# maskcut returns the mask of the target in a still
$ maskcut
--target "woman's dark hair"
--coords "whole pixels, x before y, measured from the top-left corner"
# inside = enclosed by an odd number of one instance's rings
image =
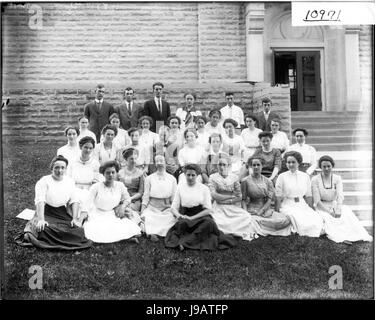
[[[123,150],[122,155],[125,160],[127,160],[129,157],[135,155],[133,154],[137,154],[138,155],[139,153],[137,149],[133,148],[129,147],[131,148],[125,148],[127,149]]]
[[[131,134],[136,131],[139,132],[139,129],[135,127],[132,127],[127,130],[129,137],[131,137]]]
[[[246,123],[246,119],[248,118],[252,119],[258,126],[258,118],[253,114],[246,114],[244,118],[244,119]]]
[[[335,163],[333,159],[333,158],[327,155],[323,155],[318,161],[318,165],[320,169],[321,167],[321,165],[323,161],[327,161],[331,163],[332,167],[336,166],[335,165]]]
[[[58,155],[56,156],[52,159],[49,168],[50,166],[50,170],[52,170],[55,163],[55,162],[60,161],[62,161],[66,163],[66,166],[68,166],[69,161],[65,157],[61,155]]]
[[[185,174],[188,170],[192,170],[195,171],[197,175],[200,175],[201,173],[201,167],[200,169],[199,165],[191,163],[189,163],[184,166],[184,170],[183,170]]]
[[[139,126],[141,126],[143,121],[145,120],[149,121],[150,127],[152,126],[154,121],[153,120],[150,116],[145,116],[147,115],[140,117],[138,121]]]
[[[303,160],[303,158],[301,154],[302,153],[300,153],[296,151],[289,151],[284,154],[285,163],[286,162],[288,157],[293,157],[297,160],[298,164],[301,164]]]
[[[82,116],[79,116],[78,121],[79,123],[81,119],[85,118],[89,121],[88,117],[85,115],[80,115]]]
[[[168,125],[170,125],[170,121],[173,119],[177,119],[179,127],[181,124],[181,120],[178,116],[172,115],[174,116],[170,116],[167,120]]]
[[[281,128],[281,119],[277,117],[275,119],[274,117],[271,121],[271,124],[273,122],[277,122]]]
[[[104,126],[101,132],[103,136],[104,136],[107,130],[111,130],[114,131],[115,136],[117,136],[118,131],[116,127],[114,125],[108,124]]]
[[[184,135],[184,139],[186,139],[186,136],[188,132],[190,132],[194,133],[195,137],[197,138],[198,136],[197,131],[193,128],[187,128],[186,130],[185,128]]]
[[[237,121],[236,121],[233,119],[229,118],[225,120],[223,124],[224,129],[225,127],[225,126],[227,123],[231,123],[236,129],[238,125]]]
[[[195,123],[199,122],[197,121],[201,119],[205,122],[206,125],[207,121],[206,118],[204,116],[200,115],[199,115],[195,117]]]
[[[264,158],[265,157],[255,155],[255,156],[250,157],[247,161],[246,163],[246,167],[247,169],[252,166],[253,159],[254,160],[259,160],[261,162],[262,166],[264,166],[266,162]]]
[[[106,171],[106,169],[114,167],[117,173],[120,169],[120,166],[118,162],[114,160],[112,161],[108,161],[101,165],[99,169],[99,173],[103,174],[104,176],[104,172]]]
[[[301,131],[303,132],[305,137],[309,136],[308,135],[308,131],[306,129],[302,128],[297,128],[295,129],[294,129],[292,133],[294,137],[296,133],[296,132]]]
[[[273,134],[271,132],[265,131],[258,134],[259,141],[261,138],[268,137],[272,140],[273,136]]]
[[[109,122],[113,119],[115,118],[120,120],[119,114],[117,113],[112,113],[109,117]]]
[[[80,132],[78,128],[73,126],[67,126],[69,127],[65,128],[64,133],[66,137],[67,135],[69,130],[75,130],[77,134],[78,135],[79,135],[79,131]]]
[[[184,98],[185,98],[189,95],[191,95],[194,99],[195,102],[197,99],[197,98],[196,94],[191,92],[188,92],[184,94]]]
[[[91,143],[95,148],[95,141],[92,137],[86,136],[84,137],[82,137],[79,141],[79,147],[81,148],[87,143]]]
[[[210,109],[209,115],[208,115],[210,119],[214,114],[218,114],[220,119],[222,115],[220,110],[218,109],[212,109],[211,111]]]
[[[212,140],[212,139],[216,137],[219,137],[222,142],[223,140],[222,135],[219,133],[213,133],[209,136],[208,140],[210,145]]]

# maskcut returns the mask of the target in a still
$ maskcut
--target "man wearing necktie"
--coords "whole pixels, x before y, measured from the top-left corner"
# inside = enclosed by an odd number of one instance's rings
[[[267,97],[266,97],[262,99],[262,103],[263,111],[260,112],[256,114],[257,120],[258,118],[258,128],[262,130],[263,131],[271,131],[271,124],[272,120],[276,118],[280,119],[279,115],[273,111],[271,111],[272,101]]]
[[[84,110],[84,114],[89,121],[89,130],[95,133],[96,137],[97,137],[97,141],[100,141],[101,130],[105,125],[109,123],[109,118],[112,113],[114,113],[114,107],[109,103],[104,100],[105,86],[102,84],[98,84],[95,91],[95,100],[85,105]]]
[[[164,86],[161,82],[157,82],[153,84],[153,90],[154,98],[145,102],[144,107],[143,114],[149,116],[155,120],[150,130],[154,132],[158,132],[157,131],[161,125],[167,124],[167,120],[171,114],[170,110],[170,106],[168,102],[162,99],[162,94]]]
[[[134,103],[134,95],[135,91],[131,87],[127,87],[124,91],[124,102],[118,106],[115,107],[115,112],[119,114],[120,120],[120,124],[123,129],[127,130],[132,127],[137,127],[139,118],[143,115],[143,108],[141,105]]]

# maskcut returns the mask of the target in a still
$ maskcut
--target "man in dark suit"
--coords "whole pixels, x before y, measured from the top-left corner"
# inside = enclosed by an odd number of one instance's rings
[[[143,115],[143,107],[134,103],[133,98],[134,100],[134,91],[131,87],[127,87],[124,92],[124,103],[116,107],[115,108],[115,112],[119,114],[121,127],[126,130],[132,127],[137,127],[139,118]]]
[[[95,133],[96,137],[97,137],[97,141],[100,141],[101,130],[105,125],[109,123],[109,118],[112,113],[114,113],[114,107],[110,103],[103,101],[105,90],[104,84],[98,84],[95,92],[96,94],[95,100],[85,105],[84,110],[84,115],[88,118],[89,122],[89,130]]]
[[[280,120],[280,116],[276,113],[272,111],[271,110],[272,101],[267,97],[262,99],[262,103],[263,111],[260,112],[256,114],[256,116],[258,120],[258,127],[263,131],[271,131],[271,121],[276,118]]]
[[[170,106],[168,102],[162,99],[162,93],[164,86],[161,82],[157,82],[153,84],[154,99],[146,101],[144,105],[143,114],[149,116],[153,118],[154,122],[150,130],[154,132],[158,132],[159,126],[167,124],[167,120],[171,114],[170,110]]]

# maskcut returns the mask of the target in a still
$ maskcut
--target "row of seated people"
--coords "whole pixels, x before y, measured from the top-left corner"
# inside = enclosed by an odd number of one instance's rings
[[[120,128],[120,121],[116,113],[111,115],[110,123],[103,128],[100,143],[96,145],[94,156],[101,164],[110,160],[116,160],[123,166],[123,151],[130,147],[136,148],[139,152],[136,165],[141,168],[146,175],[155,171],[154,158],[156,153],[163,151],[167,162],[167,172],[178,177],[183,167],[187,163],[203,164],[203,181],[207,183],[209,175],[217,170],[216,164],[212,164],[212,160],[217,153],[222,151],[231,155],[232,171],[242,177],[246,174],[245,163],[250,156],[259,154],[263,156],[266,162],[262,173],[275,183],[278,173],[285,171],[287,167],[281,161],[283,152],[295,150],[303,154],[303,162],[300,169],[311,175],[317,167],[316,150],[304,142],[308,132],[304,129],[296,129],[292,132],[297,142],[291,146],[286,134],[280,130],[280,119],[273,119],[271,124],[272,132],[264,132],[256,127],[257,118],[253,115],[245,116],[247,127],[240,134],[236,134],[237,123],[232,119],[227,119],[219,125],[220,115],[220,110],[213,110],[210,115],[211,119],[215,119],[215,128],[211,122],[206,125],[204,116],[196,116],[195,127],[188,128],[183,131],[179,129],[180,119],[176,116],[169,117],[169,126],[160,126],[158,135],[150,130],[153,120],[147,116],[140,118],[140,128],[131,128],[127,130]],[[68,141],[67,145],[59,148],[57,154],[63,155],[72,163],[80,153],[78,141],[82,136],[91,136],[95,141],[95,135],[87,129],[88,121],[84,116],[79,119],[80,129],[69,127],[64,131]]]
[[[137,149],[129,148],[124,153],[125,167],[121,169],[120,164],[115,160],[107,161],[100,166],[99,173],[104,177],[104,181],[97,181],[98,173],[88,165],[85,174],[93,177],[91,186],[81,184],[66,174],[69,161],[61,155],[54,158],[51,164],[51,175],[45,176],[38,181],[35,188],[36,215],[27,224],[23,233],[16,238],[21,245],[72,250],[87,248],[94,243],[109,243],[132,238],[136,242],[142,231],[154,241],[164,238],[165,246],[169,248],[209,250],[231,248],[241,239],[250,241],[260,236],[287,236],[295,232],[301,236],[318,237],[325,233],[328,238],[336,242],[372,241],[372,237],[367,233],[351,210],[343,204],[343,190],[341,177],[332,173],[335,161],[329,156],[320,157],[319,163],[322,173],[313,177],[299,170],[303,155],[295,151],[286,152],[284,156],[288,170],[278,176],[275,188],[271,181],[261,174],[265,161],[262,156],[256,155],[249,158],[246,164],[248,171],[247,176],[240,181],[238,175],[231,172],[231,156],[221,151],[217,156],[218,171],[209,176],[208,186],[198,181],[201,170],[200,165],[187,163],[184,167],[185,179],[177,183],[176,178],[167,172],[165,156],[158,154],[155,158],[156,171],[148,176],[139,175],[140,187],[132,192],[132,172],[136,172]],[[85,137],[80,140],[82,148],[81,161],[89,161],[95,144],[91,137]]]

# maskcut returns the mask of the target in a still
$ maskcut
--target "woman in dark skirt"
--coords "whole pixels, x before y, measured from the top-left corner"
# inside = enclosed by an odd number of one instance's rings
[[[196,181],[198,176],[201,172],[199,166],[194,164],[187,164],[184,169],[186,177],[186,182],[181,182],[178,186],[171,208],[173,213],[178,220],[172,228],[168,232],[165,238],[165,246],[171,248],[178,248],[183,251],[184,248],[204,250],[226,249],[236,245],[238,238],[231,235],[224,235],[218,228],[211,215],[212,211],[211,197],[210,192],[208,187]]]
[[[82,222],[78,218],[79,200],[75,192],[75,184],[74,180],[65,175],[66,168],[68,164],[68,160],[62,156],[57,156],[52,160],[50,168],[53,174],[41,178],[36,184],[35,189],[35,199],[36,211],[35,215],[27,224],[23,232],[16,238],[16,242],[23,246],[33,246],[46,249],[77,250],[92,247],[92,242],[85,238]]]

